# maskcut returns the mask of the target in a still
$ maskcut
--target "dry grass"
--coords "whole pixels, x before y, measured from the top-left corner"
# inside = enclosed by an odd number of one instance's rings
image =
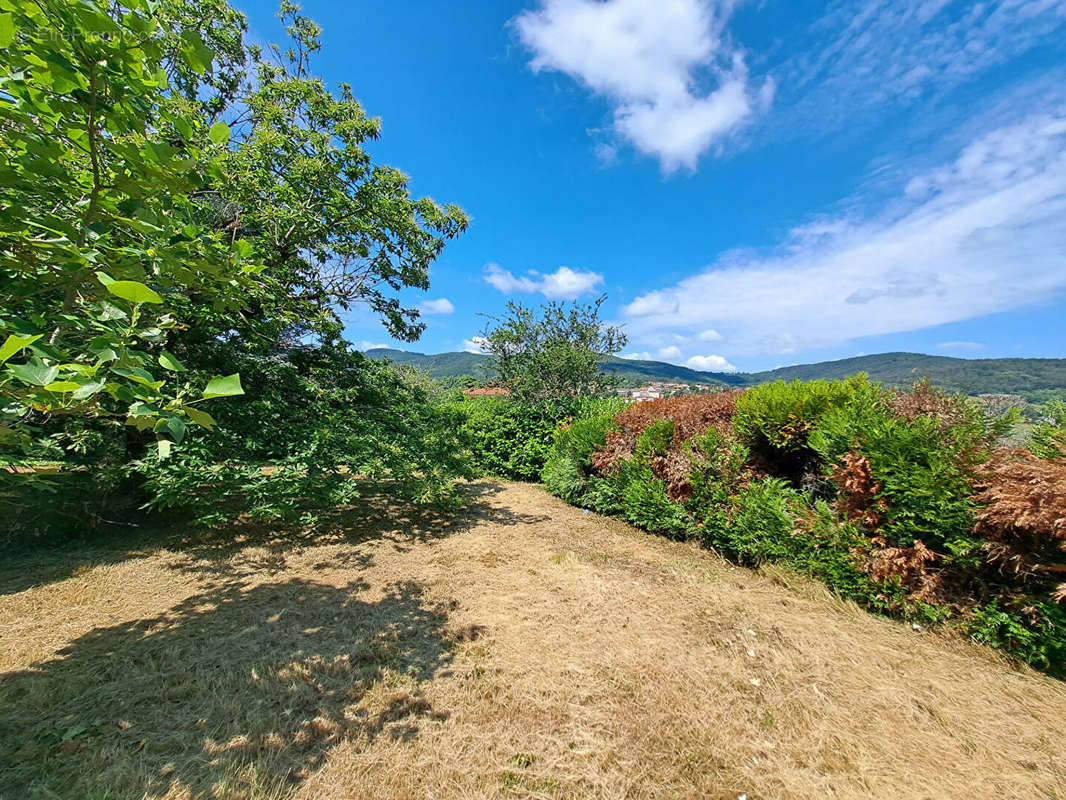
[[[253,530],[140,550],[64,551],[6,564],[0,581],[0,798],[354,798],[622,797],[777,798],[1066,798],[1066,688],[1029,670],[1015,670],[987,652],[868,615],[787,571],[737,569],[692,546],[669,542],[564,505],[531,485],[474,486],[475,503],[467,517],[450,524],[385,508],[364,519],[338,517],[326,531],[291,534]]]

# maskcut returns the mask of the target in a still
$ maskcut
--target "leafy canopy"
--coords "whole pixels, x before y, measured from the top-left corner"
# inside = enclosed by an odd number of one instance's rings
[[[197,322],[187,299],[218,314],[237,313],[261,270],[248,249],[205,222],[200,197],[205,188],[224,179],[222,166],[228,153],[229,128],[211,128],[192,105],[171,94],[171,76],[209,72],[212,54],[193,33],[178,48],[147,0],[129,0],[119,7],[59,0],[2,0],[0,33],[6,53],[0,79],[0,238],[0,445],[25,447],[33,441],[35,424],[59,416],[112,418],[142,430],[155,430],[162,452],[183,439],[188,423],[203,422],[192,406],[207,398],[201,381],[192,381],[163,347],[172,331]],[[213,398],[241,392],[238,378],[215,385]]]
[[[511,389],[517,400],[533,402],[569,397],[595,397],[603,394],[617,384],[618,376],[602,373],[600,364],[605,356],[619,352],[626,345],[627,337],[620,327],[608,325],[600,319],[600,309],[606,297],[602,296],[593,302],[565,304],[554,300],[536,311],[509,301],[505,315],[491,318],[483,333],[482,349],[490,355],[499,380]]]

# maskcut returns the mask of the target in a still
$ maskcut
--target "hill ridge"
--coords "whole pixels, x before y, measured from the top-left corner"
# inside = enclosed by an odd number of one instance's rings
[[[611,356],[605,359],[603,369],[620,374],[624,383],[631,385],[655,381],[700,383],[711,386],[748,386],[779,379],[785,380],[838,379],[861,372],[867,373],[872,379],[894,386],[907,386],[924,376],[943,388],[968,394],[1009,393],[1043,399],[1045,393],[1066,393],[1066,359],[1042,358],[965,358],[898,351],[792,365],[759,372],[709,372],[660,361],[627,359]],[[436,378],[456,377],[467,374],[483,379],[490,379],[488,355],[464,352],[432,354],[388,348],[375,348],[365,352],[369,358],[391,360],[420,367]]]

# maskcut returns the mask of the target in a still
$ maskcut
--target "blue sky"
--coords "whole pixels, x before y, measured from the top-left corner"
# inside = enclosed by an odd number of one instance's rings
[[[404,296],[425,309],[429,329],[414,346],[391,342],[370,314],[349,314],[347,336],[363,346],[385,345],[431,353],[474,348],[484,317],[502,310],[507,300],[590,299],[605,291],[607,316],[625,325],[631,341],[624,352],[706,369],[752,370],[895,349],[967,357],[1066,357],[1066,0],[966,3],[941,0],[864,0],[826,3],[803,0],[494,0],[375,2],[304,0],[304,11],[325,28],[316,71],[331,83],[346,81],[384,128],[372,154],[412,175],[412,191],[463,206],[474,220],[468,232],[450,244],[431,272],[431,291]],[[274,2],[243,0],[253,37],[279,41]]]

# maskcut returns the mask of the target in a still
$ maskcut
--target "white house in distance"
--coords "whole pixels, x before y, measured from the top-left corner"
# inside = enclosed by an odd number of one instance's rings
[[[616,390],[619,396],[626,397],[636,402],[644,402],[677,395],[690,393],[696,390],[696,386],[685,383],[674,383],[654,382],[647,385],[635,388],[621,388]]]

